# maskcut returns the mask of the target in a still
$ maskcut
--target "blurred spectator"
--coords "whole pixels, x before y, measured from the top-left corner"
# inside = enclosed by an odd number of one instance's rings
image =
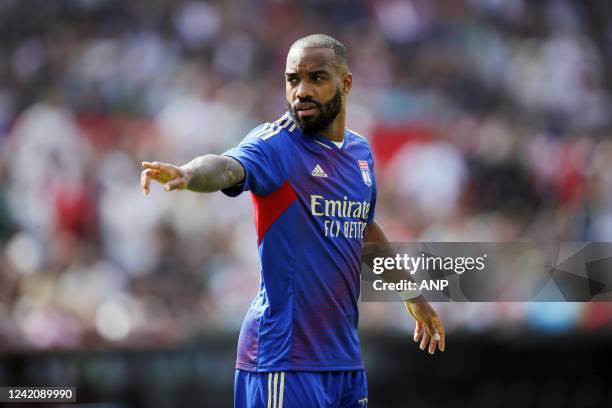
[[[612,240],[611,52],[611,11],[592,2],[473,0],[248,1],[52,1],[0,2],[0,179],[0,335],[4,347],[77,347],[107,342],[130,343],[170,343],[187,340],[208,329],[236,330],[259,282],[256,242],[248,198],[232,200],[221,195],[165,194],[155,185],[152,198],[144,199],[138,190],[139,162],[145,158],[181,163],[204,153],[219,153],[238,142],[255,124],[280,116],[285,108],[282,71],[287,48],[294,39],[317,30],[334,35],[349,46],[354,83],[348,108],[349,126],[368,137],[375,151],[379,190],[377,215],[395,240]],[[598,307],[567,303],[561,313],[556,306],[513,304],[440,305],[448,329],[486,330],[525,327],[548,331],[597,329],[610,324]],[[397,305],[364,305],[362,326],[408,329],[408,320]],[[390,310],[398,319],[380,318]]]

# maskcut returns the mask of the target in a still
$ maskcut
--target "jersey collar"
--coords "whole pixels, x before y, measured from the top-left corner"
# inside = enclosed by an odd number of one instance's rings
[[[345,129],[344,134],[344,139],[341,147],[339,147],[327,137],[321,134],[315,133],[311,133],[307,134],[303,132],[304,136],[312,139],[316,143],[325,147],[332,150],[344,150],[348,143],[348,133]]]

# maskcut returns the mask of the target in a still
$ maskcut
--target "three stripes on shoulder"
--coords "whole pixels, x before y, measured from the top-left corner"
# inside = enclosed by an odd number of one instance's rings
[[[289,132],[293,132],[297,126],[292,119],[287,115],[285,115],[273,123],[266,123],[261,130],[257,131],[253,136],[263,139],[261,140],[266,140],[280,133],[284,129],[288,129]]]

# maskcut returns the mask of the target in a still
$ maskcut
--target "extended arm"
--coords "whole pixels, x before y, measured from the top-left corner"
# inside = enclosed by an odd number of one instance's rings
[[[151,179],[164,184],[164,190],[169,191],[186,189],[198,192],[213,192],[236,185],[244,181],[245,172],[242,166],[237,160],[227,156],[209,154],[199,157],[180,167],[171,164],[156,162],[142,162],[144,169],[141,175],[141,189],[146,196],[149,192]]]
[[[440,351],[444,351],[445,347],[445,330],[436,312],[426,300],[421,296],[404,302],[407,310],[416,321],[416,326],[414,336],[414,341],[417,342],[421,339],[420,347],[423,351],[429,342],[428,350],[431,355],[435,352],[436,346]],[[383,244],[389,242],[383,230],[377,222],[374,221],[366,226],[365,235],[365,242]],[[410,278],[400,271],[396,270],[387,270],[382,276],[385,281],[390,282],[397,282],[403,279]]]

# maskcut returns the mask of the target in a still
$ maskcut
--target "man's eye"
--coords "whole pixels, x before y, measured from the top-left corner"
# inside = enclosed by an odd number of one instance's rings
[[[316,81],[319,81],[324,79],[324,77],[319,75],[317,75],[312,78]]]
[[[287,82],[290,83],[295,83],[297,82],[297,78],[293,78],[295,77],[291,78],[287,78]]]

